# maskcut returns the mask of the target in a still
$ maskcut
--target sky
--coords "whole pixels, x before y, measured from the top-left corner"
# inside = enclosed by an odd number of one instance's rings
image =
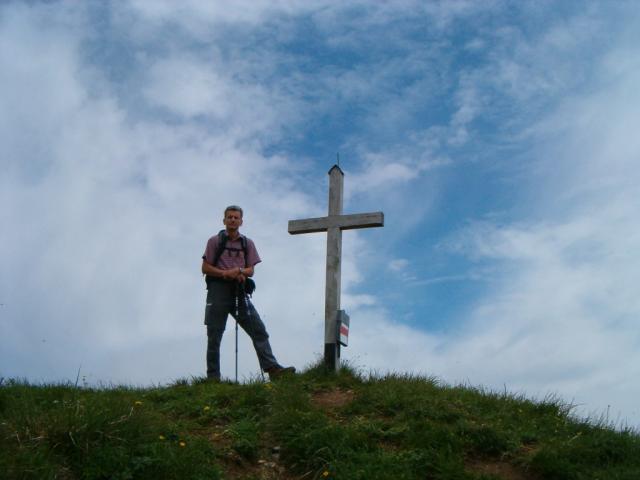
[[[233,203],[245,208],[243,233],[254,240],[263,261],[256,268],[254,302],[269,331],[274,352],[282,364],[303,368],[320,360],[323,351],[326,234],[288,235],[288,220],[327,215],[328,170],[338,161],[345,174],[345,213],[384,211],[385,227],[343,232],[342,305],[351,318],[350,340],[341,357],[364,374],[407,373],[434,377],[446,385],[468,385],[574,405],[575,415],[639,429],[640,319],[640,134],[640,5],[634,1],[412,1],[262,0],[221,2],[143,0],[95,2],[2,1],[0,16],[0,377],[91,385],[160,385],[205,374],[204,284],[199,268],[206,241],[222,227],[223,209]],[[239,370],[242,380],[256,378],[260,369],[247,336],[240,332]],[[234,377],[234,326],[229,322],[222,346],[222,376]]]

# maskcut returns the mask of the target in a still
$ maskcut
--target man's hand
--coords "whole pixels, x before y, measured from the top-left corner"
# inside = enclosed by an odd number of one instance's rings
[[[247,273],[245,270],[244,272],[242,268],[239,268],[238,273],[237,277],[236,275],[236,281],[237,279],[238,283],[244,283],[247,277]]]
[[[240,283],[244,283],[247,277],[246,272],[242,272],[242,270],[238,268],[234,268],[223,271],[223,278],[227,280],[234,280]]]
[[[234,280],[238,278],[239,274],[239,269],[235,268],[234,269],[224,270],[222,275],[223,279],[230,280]]]

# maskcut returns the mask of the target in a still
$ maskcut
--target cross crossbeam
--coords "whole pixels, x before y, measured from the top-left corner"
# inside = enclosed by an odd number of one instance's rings
[[[288,224],[288,232],[293,235],[298,234],[321,232],[327,231],[330,228],[340,228],[341,230],[358,229],[383,226],[384,220],[383,212],[374,212],[370,213],[345,215],[336,215],[298,220],[291,220]]]
[[[324,355],[325,365],[332,370],[339,369],[340,347],[337,326],[337,320],[340,303],[342,230],[380,227],[384,226],[384,216],[382,212],[342,215],[344,172],[335,164],[328,172],[330,179],[328,216],[308,219],[292,220],[288,222],[288,232],[293,235],[306,233],[327,232],[327,252],[325,298],[325,348]]]

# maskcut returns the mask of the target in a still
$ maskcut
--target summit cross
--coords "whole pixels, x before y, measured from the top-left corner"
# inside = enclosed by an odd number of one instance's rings
[[[288,231],[291,235],[318,232],[327,232],[326,282],[325,291],[325,338],[324,357],[325,367],[336,372],[339,368],[340,350],[338,327],[338,317],[340,309],[341,277],[342,230],[367,228],[384,226],[384,216],[382,212],[343,215],[343,194],[344,174],[338,165],[334,165],[328,172],[330,179],[328,216],[308,219],[292,220],[288,222]]]

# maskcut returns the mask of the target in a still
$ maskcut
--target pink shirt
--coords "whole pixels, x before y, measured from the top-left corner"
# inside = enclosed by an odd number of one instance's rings
[[[251,239],[247,238],[247,261],[245,264],[244,252],[242,248],[242,244],[240,238],[235,240],[227,239],[225,249],[219,259],[215,266],[224,270],[239,268],[251,267],[261,262],[260,258],[254,243]],[[212,265],[219,242],[219,235],[215,235],[208,240],[204,254],[202,258],[208,263]]]

